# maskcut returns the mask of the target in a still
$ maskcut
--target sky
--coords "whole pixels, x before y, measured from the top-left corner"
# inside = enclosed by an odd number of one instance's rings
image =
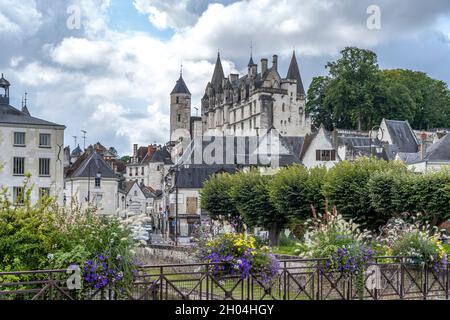
[[[450,83],[450,0],[243,0],[239,1],[175,0],[0,0],[0,70],[11,83],[11,105],[20,108],[23,93],[28,92],[28,108],[33,116],[66,125],[65,144],[74,148],[74,135],[82,147],[81,130],[87,130],[87,145],[100,141],[106,147],[114,146],[121,155],[132,153],[132,144],[146,145],[154,143],[164,144],[169,139],[169,97],[183,64],[183,76],[192,94],[193,116],[200,107],[200,100],[212,74],[219,49],[225,73],[237,72],[244,75],[252,47],[254,62],[279,54],[279,69],[281,76],[285,76],[292,53],[295,49],[306,89],[314,76],[326,74],[325,64],[338,58],[340,50],[347,46],[356,46],[377,52],[380,68],[405,68],[425,72],[432,77]],[[371,5],[376,5],[379,28],[367,27],[374,17]]]

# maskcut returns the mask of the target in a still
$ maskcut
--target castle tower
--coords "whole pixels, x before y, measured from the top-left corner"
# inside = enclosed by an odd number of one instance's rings
[[[180,77],[177,81],[175,86],[170,96],[170,140],[173,141],[179,140],[180,136],[186,136],[186,138],[190,138],[191,108],[191,94],[184,81],[182,76],[182,72],[180,72]]]

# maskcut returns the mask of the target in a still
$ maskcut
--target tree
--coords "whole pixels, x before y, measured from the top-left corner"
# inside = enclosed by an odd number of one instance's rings
[[[419,129],[450,127],[450,90],[445,82],[430,78],[425,73],[408,70],[397,69],[391,70],[379,70],[376,54],[371,51],[347,46],[341,53],[341,57],[336,61],[328,63],[329,75],[314,78],[307,93],[307,110],[312,117],[313,123],[317,128],[322,123],[329,131],[335,127],[339,128],[368,130],[384,118],[400,120],[408,120],[413,127]]]
[[[327,64],[331,79],[327,87],[324,102],[325,108],[333,110],[333,117],[335,126],[345,128],[370,129],[374,122],[374,115],[377,109],[376,100],[375,98],[379,91],[380,79],[376,53],[371,51],[352,47],[348,47],[341,51],[342,57],[338,60]]]
[[[294,165],[289,167],[282,169],[274,176],[269,185],[269,192],[270,200],[276,208],[278,212],[285,214],[290,222],[292,227],[297,227],[304,224],[307,219],[311,217],[313,207],[321,212],[325,205],[325,199],[322,193],[322,186],[325,175],[327,171],[325,167],[319,167],[309,170],[303,166],[298,165]],[[296,230],[298,233],[304,230]]]
[[[220,220],[224,219],[231,223],[235,223],[241,221],[239,213],[231,196],[230,191],[235,179],[235,177],[227,173],[220,173],[211,176],[210,179],[205,182],[200,194],[201,206],[213,220]],[[241,231],[243,225],[239,224],[235,228]]]
[[[262,175],[256,170],[252,170],[247,173],[240,173],[235,176],[236,178],[233,182],[230,192],[232,198],[238,211],[243,217],[245,222],[251,227],[262,227],[269,230],[269,240],[272,246],[278,245],[281,229],[286,225],[288,219],[285,213],[277,211],[269,199],[269,185],[272,177]]]
[[[369,229],[376,230],[378,227],[386,222],[385,216],[380,216],[372,205],[368,187],[368,183],[372,175],[377,172],[383,172],[387,171],[396,172],[405,172],[406,168],[403,164],[377,160],[373,158],[361,158],[353,162],[344,161],[339,163],[329,171],[325,178],[324,189],[324,194],[331,205],[336,205],[338,212],[348,219],[352,219],[357,223]]]
[[[322,123],[327,130],[332,130],[334,127],[333,119],[332,115],[333,111],[330,104],[325,105],[326,89],[330,81],[329,77],[318,76],[320,77],[314,77],[308,91],[307,96],[306,112],[310,115],[313,121],[313,125],[318,129]]]

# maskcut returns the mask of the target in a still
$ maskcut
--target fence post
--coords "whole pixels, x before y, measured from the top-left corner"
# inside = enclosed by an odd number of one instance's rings
[[[423,292],[424,300],[427,300],[428,286],[428,270],[425,264],[424,264],[422,268],[424,275]]]
[[[318,259],[316,262],[317,284],[317,289],[316,298],[317,300],[321,300],[321,273]]]
[[[286,261],[283,261],[283,300],[287,300],[287,272]]]
[[[406,268],[405,264],[404,263],[404,258],[402,257],[400,261],[400,300],[403,300],[404,298],[404,268]]]
[[[160,284],[160,301],[164,300],[163,299],[163,278],[164,280],[163,275],[163,268],[161,265],[160,270],[160,277],[159,275],[160,281],[159,280]]]

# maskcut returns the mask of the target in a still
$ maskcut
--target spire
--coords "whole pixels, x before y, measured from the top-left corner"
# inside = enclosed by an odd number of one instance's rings
[[[305,91],[303,85],[299,69],[296,57],[295,51],[294,49],[293,54],[288,71],[287,76],[286,78],[289,79],[293,80],[297,80],[297,94],[300,94],[305,95]]]
[[[27,107],[27,92],[25,92],[24,97],[23,99],[22,97],[22,107],[21,111],[27,115],[30,116],[30,113]]]
[[[175,86],[171,94],[186,94],[191,95],[191,94],[182,76],[182,66],[180,72],[180,77],[177,81]]]
[[[250,67],[254,65],[253,56],[252,58],[253,45],[251,41],[250,52],[250,59],[248,65],[248,67]]]
[[[214,89],[217,89],[221,87],[223,79],[225,78],[224,73],[221,62],[220,56],[220,52],[218,52],[217,60],[216,62],[214,71],[211,83]]]

